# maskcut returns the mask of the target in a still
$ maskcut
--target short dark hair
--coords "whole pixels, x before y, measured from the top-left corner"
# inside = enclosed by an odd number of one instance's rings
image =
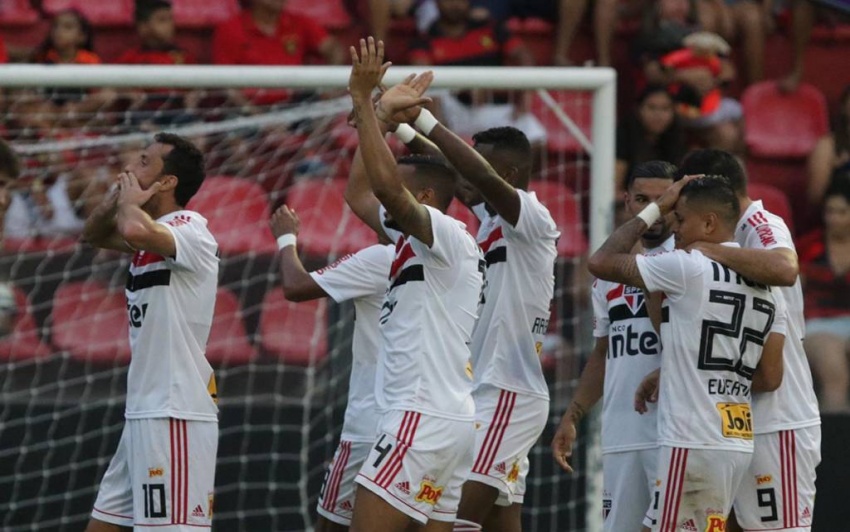
[[[431,188],[436,192],[439,209],[446,212],[454,197],[457,177],[455,169],[442,157],[431,155],[414,154],[401,157],[397,160],[397,165],[409,165],[415,168],[413,179],[418,188]]]
[[[136,0],[134,18],[136,24],[147,22],[153,15],[157,11],[161,9],[172,9],[172,3],[168,0]]]
[[[673,164],[665,161],[657,160],[652,160],[635,165],[631,172],[627,176],[625,185],[626,189],[630,188],[636,179],[647,178],[653,178],[670,179],[674,181],[681,179],[681,175],[678,172],[678,168]]]
[[[21,170],[20,160],[11,145],[3,139],[0,139],[0,174],[4,174],[10,179],[16,179],[19,177]]]
[[[697,203],[709,206],[714,210],[728,226],[735,227],[740,219],[740,204],[737,196],[728,178],[720,175],[707,175],[688,182],[681,190],[680,196],[687,198],[689,204]]]
[[[735,155],[725,151],[714,149],[700,149],[692,152],[685,157],[680,166],[680,175],[695,175],[699,174],[724,176],[737,195],[742,196],[747,196],[747,177],[743,167]]]
[[[836,196],[843,197],[850,205],[850,170],[835,171],[824,194],[824,203],[829,197]]]
[[[175,200],[181,207],[185,206],[200,188],[205,178],[205,167],[203,153],[189,140],[176,134],[166,133],[157,133],[154,138],[156,142],[171,146],[172,150],[163,158],[164,165],[162,175],[175,175],[178,179],[178,183],[175,189]]]
[[[520,174],[520,181],[519,185],[523,188],[527,187],[528,182],[532,168],[532,151],[531,144],[525,133],[516,128],[508,126],[487,129],[473,135],[473,145],[490,145],[501,154],[510,154],[512,163],[515,163]]]

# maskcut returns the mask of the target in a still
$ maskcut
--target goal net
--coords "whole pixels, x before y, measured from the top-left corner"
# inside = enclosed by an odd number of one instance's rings
[[[376,240],[343,203],[342,192],[358,138],[346,122],[351,103],[345,92],[347,67],[267,68],[217,67],[46,67],[21,65],[0,67],[3,112],[2,133],[21,157],[22,174],[13,186],[0,259],[0,487],[0,529],[81,530],[122,430],[128,361],[128,316],[123,293],[129,257],[93,249],[77,242],[83,221],[133,153],[163,130],[191,137],[206,154],[208,179],[188,207],[205,215],[222,253],[219,289],[207,355],[216,370],[221,411],[214,526],[218,530],[309,530],[316,522],[315,506],[326,467],[338,442],[348,387],[353,306],[325,301],[295,304],[285,301],[280,287],[275,243],[267,224],[270,212],[284,202],[298,210],[302,223],[298,247],[309,270],[317,268]],[[589,283],[583,259],[610,231],[613,210],[614,72],[608,69],[436,69],[434,90],[449,124],[469,138],[477,129],[515,123],[534,139],[536,163],[532,188],[552,212],[561,232],[552,315],[541,359],[552,394],[550,423],[532,453],[524,513],[524,530],[596,530],[601,520],[601,462],[596,421],[592,416],[581,429],[573,476],[558,469],[548,445],[591,348]],[[454,204],[450,212],[475,229],[478,224],[466,210]],[[416,69],[393,66],[386,80],[390,85]]]

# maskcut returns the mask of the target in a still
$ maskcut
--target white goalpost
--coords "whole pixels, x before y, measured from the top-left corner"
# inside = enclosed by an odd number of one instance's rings
[[[159,131],[175,132],[195,140],[208,157],[208,180],[190,206],[206,216],[222,249],[222,269],[215,321],[208,352],[219,380],[221,441],[217,468],[215,529],[312,530],[319,486],[338,439],[347,390],[353,307],[325,302],[294,304],[282,300],[274,248],[266,223],[270,210],[283,203],[298,204],[304,232],[302,255],[308,268],[318,268],[372,240],[343,204],[341,190],[357,140],[344,123],[351,106],[345,91],[350,71],[348,67],[122,66],[0,65],[2,134],[22,158],[23,174],[13,191],[18,210],[10,207],[4,248],[0,250],[0,285],[10,287],[16,302],[14,328],[0,339],[0,492],[0,528],[76,530],[85,522],[100,479],[115,448],[121,428],[127,364],[126,315],[122,300],[127,257],[97,252],[76,242],[80,221],[126,157]],[[498,93],[521,90],[533,100],[532,110],[545,127],[532,186],[554,214],[561,231],[551,332],[544,365],[552,396],[549,427],[533,450],[524,514],[527,530],[602,530],[602,474],[598,411],[590,415],[581,430],[576,476],[567,475],[554,464],[548,446],[590,350],[592,316],[584,257],[601,245],[613,229],[616,98],[616,72],[608,68],[434,67],[434,90]],[[383,82],[391,86],[422,67],[392,66]],[[79,106],[106,89],[114,92],[103,106]],[[249,90],[251,104],[236,104],[232,94]]]

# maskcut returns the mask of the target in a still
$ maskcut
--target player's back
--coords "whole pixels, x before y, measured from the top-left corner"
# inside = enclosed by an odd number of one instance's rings
[[[477,244],[461,223],[433,208],[428,207],[434,241],[430,247],[415,238],[406,236],[394,229],[387,227],[386,232],[396,243],[395,257],[390,272],[389,284],[380,315],[380,323],[383,342],[376,381],[376,396],[380,410],[410,410],[452,419],[471,420],[474,410],[471,394],[470,353],[468,344],[475,323],[483,278],[483,260]]]
[[[126,415],[128,419],[169,417],[192,420],[217,421],[213,372],[204,355],[214,312],[219,267],[218,248],[204,218],[196,212],[183,210],[170,213],[156,220],[173,234],[176,246],[176,257],[164,257],[140,250],[133,256],[126,286],[127,306],[130,325],[129,332],[132,357],[129,370]]]
[[[751,281],[696,251],[688,252],[677,250],[659,256],[656,275],[669,275],[662,310],[661,338],[663,346],[659,411],[659,444],[673,447],[698,448],[752,452],[753,418],[750,411],[752,377],[761,358],[763,344],[779,312],[784,322],[784,306],[771,288]],[[647,282],[648,289],[660,288],[658,282]]]
[[[811,371],[803,345],[805,333],[804,302],[799,275],[793,286],[773,287],[780,292],[786,305],[788,318],[786,338],[783,353],[783,362],[785,366],[783,381],[779,389],[770,393],[755,395],[753,401],[754,415],[757,419],[756,434],[819,424],[819,413],[816,395],[814,391]],[[743,248],[760,249],[787,248],[796,251],[790,231],[782,219],[765,209],[761,201],[754,201],[742,215],[736,231],[736,240]]]
[[[521,204],[520,215],[516,226],[512,226],[500,216],[485,213],[477,239],[484,253],[486,265],[485,285],[482,294],[481,315],[476,325],[471,342],[475,388],[486,384],[547,399],[549,395],[539,358],[544,337],[548,331],[551,302],[554,290],[554,263],[557,256],[556,244],[559,233],[549,212],[533,194],[518,189]]]

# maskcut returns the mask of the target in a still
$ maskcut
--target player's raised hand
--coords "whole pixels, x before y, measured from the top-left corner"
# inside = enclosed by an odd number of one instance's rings
[[[684,177],[670,186],[655,203],[657,204],[662,215],[666,215],[671,212],[674,208],[681,192],[681,191],[688,182],[703,176],[701,175],[689,175]]]
[[[125,172],[118,175],[118,196],[117,200],[119,204],[134,205],[140,207],[146,203],[160,190],[162,183],[158,181],[154,183],[146,189],[142,189],[138,180],[132,172]]]
[[[572,454],[572,448],[577,436],[575,424],[569,412],[564,415],[552,441],[551,446],[553,457],[558,464],[567,472],[572,473],[573,469],[568,460]]]
[[[352,61],[352,70],[350,76],[348,88],[353,100],[369,101],[374,89],[379,86],[384,75],[391,64],[390,62],[383,63],[384,53],[384,42],[379,40],[377,44],[372,36],[360,40],[359,53],[354,46],[349,47]]]
[[[642,415],[648,411],[647,403],[656,403],[658,399],[660,378],[660,369],[657,369],[650,373],[642,380],[637,389],[635,395],[634,404],[635,410]]]
[[[297,236],[300,228],[300,221],[296,213],[286,205],[281,205],[272,215],[270,222],[270,227],[275,239],[285,234],[292,234]]]
[[[410,123],[416,120],[421,110],[422,105],[431,102],[430,98],[422,96],[431,84],[433,80],[433,72],[427,71],[418,75],[414,74],[409,75],[403,82],[385,91],[378,102],[377,111],[378,118],[389,123]]]

